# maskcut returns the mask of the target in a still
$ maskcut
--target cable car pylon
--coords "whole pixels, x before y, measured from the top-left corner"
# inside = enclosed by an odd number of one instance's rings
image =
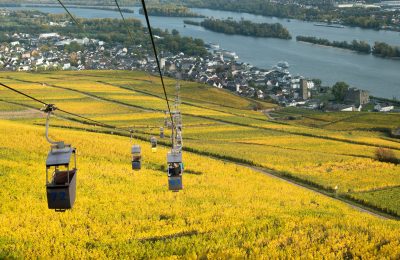
[[[46,161],[46,188],[48,207],[49,209],[53,209],[57,211],[63,212],[68,209],[72,209],[76,198],[76,178],[77,173],[76,160],[76,149],[70,145],[66,144],[62,141],[57,142],[50,139],[48,134],[49,132],[49,123],[51,115],[57,108],[52,104],[47,104],[43,110],[47,114],[46,123],[46,131],[45,133],[47,141],[52,145]],[[72,155],[73,157],[73,166],[70,167]]]
[[[176,85],[176,94],[174,106],[174,111],[171,112],[172,116],[171,119],[175,121],[172,124],[172,132],[171,137],[172,147],[171,151],[167,153],[168,173],[168,182],[169,190],[176,192],[183,189],[182,177],[184,169],[184,165],[182,159],[182,148],[183,144],[182,139],[182,119],[181,114],[179,109],[180,101],[180,93],[179,95],[180,87],[179,80]]]

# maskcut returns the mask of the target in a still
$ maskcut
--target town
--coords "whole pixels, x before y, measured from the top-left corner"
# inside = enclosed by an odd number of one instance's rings
[[[334,87],[323,86],[319,79],[307,79],[302,76],[292,76],[289,71],[289,63],[282,61],[270,69],[260,69],[249,64],[238,61],[238,56],[233,52],[221,49],[216,43],[206,45],[210,54],[205,58],[190,56],[180,53],[176,55],[165,51],[161,53],[161,67],[165,75],[174,78],[198,82],[219,88],[230,90],[242,96],[275,102],[284,107],[293,106],[326,111],[358,111],[399,112],[398,103],[374,98],[370,99],[368,91],[344,86],[337,86],[341,93],[335,95]],[[157,66],[153,56],[145,52],[142,45],[124,46],[118,42],[111,45],[100,40],[85,38],[80,39],[72,38],[55,33],[44,33],[37,35],[33,35],[26,33],[15,33],[5,36],[12,40],[7,43],[0,43],[0,70],[7,71],[80,70],[143,70],[153,73],[157,73]],[[51,22],[48,26],[67,26],[69,21],[57,23]],[[161,39],[160,35],[154,37]]]

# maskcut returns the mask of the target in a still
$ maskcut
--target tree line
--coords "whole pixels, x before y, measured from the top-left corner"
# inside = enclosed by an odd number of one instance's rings
[[[201,22],[194,21],[190,20],[184,20],[184,22],[183,20],[184,24],[193,25],[197,26],[201,26]]]
[[[120,11],[118,10],[120,9],[111,7],[105,6],[90,6],[90,9],[96,10],[115,11]],[[58,5],[42,4],[27,4],[24,6],[29,7],[39,7],[52,8]],[[134,13],[134,11],[133,9],[125,8],[120,8],[121,12],[126,13]],[[82,5],[78,5],[74,6],[74,9],[86,9],[89,7]],[[15,7],[20,7],[23,5],[17,4],[16,4],[17,6]],[[1,8],[1,3],[0,6]]]
[[[231,19],[224,19],[224,20],[208,18],[198,24],[192,21],[186,21],[186,23],[194,25],[200,25],[205,28],[212,31],[228,34],[235,34],[248,36],[259,37],[265,37],[285,39],[291,39],[291,36],[288,30],[279,23],[270,24],[268,23],[254,23],[250,21],[246,20],[235,21]]]
[[[245,12],[260,15],[284,18],[290,18],[308,21],[316,21],[320,22],[327,21],[336,21],[342,24],[350,26],[354,26],[373,29],[389,28],[392,30],[400,30],[400,26],[392,20],[400,15],[400,11],[388,11],[365,8],[360,8],[356,7],[350,8],[336,8],[331,1],[325,0],[296,0],[294,4],[292,1],[281,1],[259,0],[246,1],[240,0],[215,0],[211,1],[201,0],[174,0],[172,2],[184,4],[191,7],[208,8],[215,10],[222,10],[236,12]],[[315,8],[306,8],[311,5]]]
[[[346,41],[329,41],[328,39],[320,38],[309,36],[297,36],[296,39],[298,41],[307,42],[315,44],[334,47],[351,50],[362,53],[367,53],[367,54],[371,53],[371,46],[367,42],[354,40],[350,43]]]
[[[384,58],[400,58],[400,47],[396,46],[392,46],[386,43],[382,42],[375,42],[373,47],[365,41],[360,41],[354,40],[350,43],[346,41],[330,41],[327,39],[320,38],[309,36],[297,36],[296,39],[298,41],[307,42],[315,44],[334,47],[352,50],[361,53],[371,54]]]
[[[147,11],[149,15],[156,16],[177,17],[204,17],[204,16],[197,14],[193,12],[188,8],[183,6],[175,5],[159,5],[155,6],[151,6],[147,7]],[[139,12],[140,14],[144,14],[143,8],[140,8]]]
[[[148,0],[149,10],[154,8],[153,6],[162,4],[164,7],[154,7],[160,10],[151,10],[152,15],[191,17],[182,11],[173,12],[171,6],[176,6],[173,8],[186,8],[185,6],[191,7],[208,8],[215,10],[223,10],[237,12],[246,12],[261,15],[285,18],[291,18],[308,21],[338,21],[342,24],[346,25],[372,29],[381,29],[400,30],[400,25],[393,22],[400,13],[399,10],[388,11],[371,8],[354,7],[352,8],[336,8],[331,0],[296,0],[295,2],[288,0],[279,1],[261,0],[244,1],[242,0],[215,0],[211,1],[207,0],[170,0],[165,4],[168,1]],[[68,4],[87,5],[102,6],[115,4],[108,1],[100,0],[88,0],[83,2],[76,0],[70,0]],[[140,1],[136,1],[120,0],[120,6],[134,5],[132,4],[140,5]],[[18,5],[22,0],[14,1],[12,5]],[[54,1],[47,0],[40,3],[54,3]],[[367,0],[366,3],[372,3],[379,0]],[[9,3],[11,1],[5,0],[0,0],[0,3],[5,2]],[[191,12],[189,8],[188,12]]]
[[[396,46],[392,46],[386,43],[382,42],[375,42],[375,44],[372,52],[374,55],[379,56],[385,58],[400,58],[400,47]]]

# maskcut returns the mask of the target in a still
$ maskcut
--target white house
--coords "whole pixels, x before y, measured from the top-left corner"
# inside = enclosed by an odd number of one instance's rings
[[[389,112],[393,110],[394,108],[394,106],[382,106],[379,104],[378,104],[374,106],[374,110],[381,112]]]
[[[345,106],[340,109],[340,111],[349,112],[353,112],[357,111],[360,112],[362,108],[361,104],[358,108],[354,106],[349,106],[347,107]]]
[[[36,65],[39,65],[43,64],[44,59],[43,58],[39,58],[38,60],[37,58]]]
[[[22,66],[18,68],[18,71],[29,71],[30,69],[30,67],[28,66]]]
[[[69,63],[65,63],[67,64],[64,64],[62,69],[65,70],[67,70],[71,68],[71,64]]]
[[[257,90],[257,96],[259,99],[263,99],[264,98],[264,94],[262,90]]]
[[[349,107],[342,108],[341,111],[347,112],[351,112],[355,109],[354,108],[353,106],[349,106]]]
[[[80,45],[84,45],[85,43],[84,39],[74,39],[71,41],[75,42]]]
[[[27,53],[23,53],[22,56],[23,59],[29,59],[31,56],[30,52],[25,52]]]
[[[59,41],[55,43],[56,46],[60,46],[69,45],[71,42],[72,41],[68,39],[66,40]]]
[[[54,38],[58,38],[61,36],[57,33],[44,33],[39,35],[39,39],[43,39]]]

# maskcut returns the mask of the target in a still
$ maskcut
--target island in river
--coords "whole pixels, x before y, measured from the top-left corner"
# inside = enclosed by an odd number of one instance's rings
[[[240,35],[256,37],[273,38],[285,39],[288,40],[292,38],[288,30],[279,23],[254,23],[248,20],[243,20],[237,21],[230,19],[217,19],[207,18],[201,22],[191,21],[185,20],[184,23],[187,24],[201,26],[205,28],[212,31],[233,35]]]

